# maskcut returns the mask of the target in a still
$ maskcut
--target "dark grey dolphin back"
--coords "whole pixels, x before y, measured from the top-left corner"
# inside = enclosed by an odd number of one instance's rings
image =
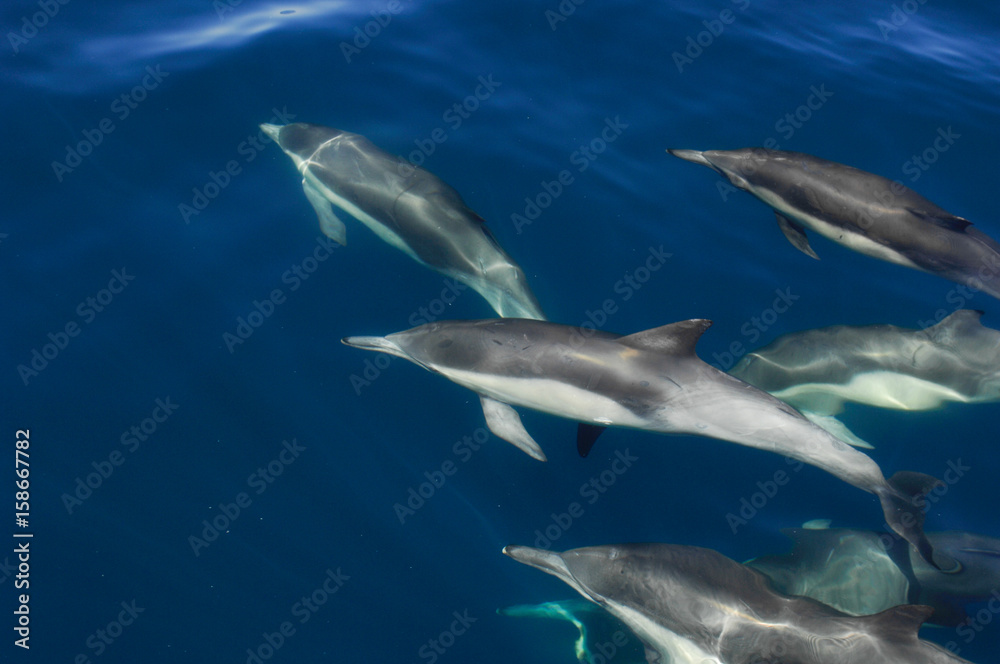
[[[393,334],[388,337],[416,360],[439,366],[506,376],[530,378],[543,376],[550,367],[550,362],[560,363],[559,358],[574,352],[573,342],[579,340],[578,349],[588,337],[597,340],[614,341],[619,335],[581,330],[548,322],[524,319],[483,319],[434,322],[405,331]]]
[[[948,242],[945,235],[934,229],[962,233],[971,225],[969,221],[950,213],[899,182],[850,166],[802,153],[753,148],[729,151],[707,151],[702,154],[738,187],[747,189],[743,182],[772,191],[800,212],[822,219],[829,223],[866,234],[877,227],[878,242],[903,249],[918,264],[926,252],[917,251],[911,255],[915,223],[930,243]],[[955,269],[961,265],[921,265],[922,269],[937,271]]]
[[[771,620],[782,612],[782,597],[774,591],[766,576],[710,549],[672,544],[644,543],[580,548],[565,552],[562,557],[573,576],[599,594],[667,621],[673,630],[683,634],[692,627],[683,627],[685,620],[700,622],[699,614],[712,605],[746,605],[763,618]]]
[[[685,321],[627,336],[533,320],[511,318],[467,321],[441,321],[387,336],[411,358],[426,367],[438,367],[508,378],[552,380],[611,399],[640,416],[668,404],[670,396],[664,389],[684,392],[673,380],[662,380],[667,373],[682,383],[692,373],[708,367],[693,354],[694,343],[709,321]]]

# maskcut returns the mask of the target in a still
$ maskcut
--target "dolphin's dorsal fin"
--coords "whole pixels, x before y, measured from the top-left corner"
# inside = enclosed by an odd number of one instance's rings
[[[949,341],[953,340],[957,332],[966,331],[976,328],[983,328],[980,319],[984,313],[982,310],[960,309],[949,315],[936,324],[925,329],[926,333],[936,340],[940,338],[945,339]]]
[[[578,424],[577,441],[577,446],[578,452],[581,457],[586,457],[592,449],[598,438],[604,431],[608,427],[582,422]]]
[[[860,618],[869,624],[880,636],[898,639],[917,639],[917,633],[922,624],[927,621],[934,612],[932,607],[924,605],[900,605],[871,616]]]
[[[957,232],[964,232],[966,228],[972,225],[972,222],[949,213],[939,214],[928,213],[923,211],[912,208],[907,208],[907,211],[916,216],[940,227]]]
[[[819,260],[819,257],[811,247],[803,225],[776,211],[775,212],[778,224],[783,233],[793,246],[812,258]]]
[[[675,355],[685,355],[694,356],[697,342],[706,329],[712,325],[712,321],[705,319],[692,319],[646,330],[622,337],[617,340],[620,344],[637,349]]]

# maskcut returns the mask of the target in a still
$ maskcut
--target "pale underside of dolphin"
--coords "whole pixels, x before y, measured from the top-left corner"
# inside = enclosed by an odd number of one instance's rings
[[[541,308],[530,288],[523,270],[502,248],[482,218],[467,206],[456,191],[436,176],[380,149],[361,135],[313,124],[295,123],[281,126],[262,123],[261,128],[289,155],[302,175],[303,191],[318,216],[322,232],[341,245],[346,244],[346,226],[333,210],[341,210],[365,225],[383,240],[423,264],[476,290],[500,316],[545,319]]]
[[[922,533],[923,513],[919,497],[939,482],[921,473],[899,472],[887,481],[875,461],[812,423],[782,401],[699,360],[694,346],[711,321],[688,320],[626,336],[519,318],[474,321],[440,321],[383,337],[347,337],[344,344],[403,357],[479,394],[489,430],[537,459],[545,460],[544,452],[523,426],[511,403],[582,422],[578,442],[584,452],[604,427],[618,426],[670,434],[691,434],[724,440],[773,452],[813,465],[879,497],[887,523],[931,561],[931,547]]]
[[[1000,332],[980,324],[981,310],[958,310],[934,325],[921,330],[890,325],[854,326],[833,326],[788,334],[747,355],[731,370],[731,374],[787,402],[838,437],[853,444],[870,447],[836,418],[847,402],[890,409],[920,411],[939,408],[949,402],[980,403],[1000,401]]]
[[[714,551],[697,547],[663,544],[626,544],[580,548],[560,553],[523,546],[506,546],[503,552],[515,560],[555,576],[623,622],[645,645],[648,662],[666,664],[744,664],[767,662],[806,664],[952,664],[966,661],[918,637],[918,630],[932,610],[927,606],[899,606],[875,615],[862,617],[850,616],[809,598],[785,595],[775,590],[767,577]]]
[[[942,562],[940,569],[931,566],[889,534],[865,530],[805,527],[782,530],[794,543],[792,551],[784,554],[756,557],[745,564],[767,575],[778,590],[786,594],[807,596],[851,615],[870,615],[901,604],[923,604],[934,608],[928,622],[953,627],[966,620],[965,605],[1000,596],[1000,539],[963,531],[930,532],[926,535],[933,545],[935,558]]]
[[[749,148],[728,151],[666,150],[682,159],[707,166],[725,176],[733,186],[751,193],[775,210],[779,227],[794,246],[813,258],[818,258],[804,233],[808,229],[862,254],[940,276],[1000,298],[1000,245],[990,237],[974,228],[970,222],[946,211],[898,182],[848,166],[802,153]]]

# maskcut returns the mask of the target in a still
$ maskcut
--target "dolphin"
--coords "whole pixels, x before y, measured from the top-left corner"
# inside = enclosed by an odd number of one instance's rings
[[[794,246],[811,257],[818,258],[809,243],[805,231],[809,229],[862,254],[940,276],[1000,298],[1000,244],[973,227],[971,222],[948,212],[898,182],[848,166],[801,153],[750,148],[728,151],[666,150],[682,159],[707,166],[727,177],[734,187],[750,192],[775,210],[779,227]]]
[[[889,533],[839,528],[793,528],[782,530],[794,543],[791,551],[785,554],[761,556],[744,563],[768,576],[778,590],[786,594],[807,596],[851,615],[865,615],[882,611],[900,604],[922,604],[934,608],[928,622],[949,627],[956,626],[967,619],[965,605],[992,599],[1000,600],[1000,539],[964,531],[927,532],[927,536],[933,546],[935,559],[942,562],[939,569],[929,565],[908,547],[895,546],[897,540]]]
[[[591,602],[580,598],[529,605],[519,605],[498,609],[497,614],[514,617],[530,617],[554,619],[569,622],[579,631],[574,648],[577,659],[585,664],[612,660],[617,664],[647,664],[644,653],[644,648],[627,627],[614,617]]]
[[[523,271],[503,249],[482,218],[466,205],[457,191],[429,172],[383,151],[361,135],[313,124],[295,123],[286,125],[261,124],[261,128],[290,156],[303,177],[302,185],[306,196],[318,215],[322,232],[341,245],[346,244],[346,227],[333,211],[334,206],[366,225],[384,241],[402,251],[418,262],[476,290],[500,316],[545,319],[540,306],[529,286]]]
[[[857,663],[900,664],[940,664],[968,662],[940,647],[918,638],[918,629],[932,611],[929,607],[912,605],[895,607],[873,616],[853,617],[811,599],[786,595],[775,590],[765,575],[706,548],[666,544],[625,544],[579,548],[560,553],[524,546],[507,546],[502,551],[513,559],[557,577],[586,598],[598,604],[629,627],[646,646],[647,661],[674,664],[748,664],[760,662],[783,662],[799,664]]]
[[[613,425],[671,434],[695,434],[775,452],[811,464],[879,497],[887,523],[931,561],[931,547],[922,532],[922,495],[940,482],[924,474],[901,471],[887,481],[875,461],[815,425],[786,403],[703,362],[695,353],[696,343],[712,321],[698,319],[683,321],[625,336],[523,318],[465,321],[438,321],[384,337],[358,336],[342,339],[346,345],[399,356],[478,393],[490,431],[537,459],[546,460],[542,449],[524,428],[511,403],[579,421],[578,446],[584,456],[604,427]]]
[[[731,374],[791,404],[811,419],[844,440],[858,444],[863,442],[834,417],[842,411],[845,401],[891,409],[919,411],[939,408],[948,402],[979,403],[1000,401],[1000,331],[983,326],[980,321],[983,312],[975,310],[958,310],[934,325],[921,330],[887,325],[827,327],[788,334],[747,355],[731,370]]]

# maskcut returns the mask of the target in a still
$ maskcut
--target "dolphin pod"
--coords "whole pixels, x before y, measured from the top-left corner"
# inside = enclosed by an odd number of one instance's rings
[[[818,427],[782,401],[703,362],[695,353],[695,345],[711,321],[691,319],[625,336],[545,322],[519,319],[497,319],[474,321],[439,321],[383,337],[347,337],[345,345],[397,355],[479,394],[489,429],[540,461],[546,458],[509,403],[582,422],[580,438],[585,450],[605,426],[620,426],[670,434],[691,434],[709,437],[774,452],[808,463],[879,497],[887,523],[933,565],[932,548],[922,532],[923,514],[921,496],[939,483],[937,479],[917,473],[899,472],[887,481],[875,461]]]
[[[351,336],[342,343],[404,358],[477,393],[490,431],[544,462],[543,449],[523,427],[515,405],[578,421],[577,448],[584,457],[607,426],[713,438],[782,454],[821,469],[878,497],[887,525],[910,546],[884,547],[890,533],[795,530],[795,550],[784,556],[766,556],[741,565],[711,550],[662,544],[591,547],[559,553],[517,546],[505,547],[506,555],[560,578],[637,635],[644,645],[646,661],[667,664],[747,664],[764,660],[813,664],[878,661],[882,664],[946,664],[966,661],[916,636],[924,620],[954,625],[965,602],[983,598],[983,588],[1000,575],[997,540],[959,532],[924,535],[924,494],[941,483],[930,476],[902,470],[887,480],[874,460],[844,442],[867,445],[834,418],[846,401],[909,409],[934,408],[947,401],[982,401],[1000,399],[1000,383],[990,365],[1000,354],[1000,332],[979,325],[980,312],[960,311],[922,332],[889,326],[826,328],[790,336],[747,356],[729,376],[697,358],[696,344],[711,322],[696,318],[624,336],[547,322],[522,270],[455,190],[432,174],[382,150],[358,134],[312,124],[260,125],[293,161],[325,235],[345,245],[347,229],[335,210],[342,211],[418,262],[477,290],[501,318],[492,320],[439,321],[385,336]],[[729,151],[667,150],[674,156],[708,166],[774,208],[780,228],[796,248],[817,259],[805,233],[807,228],[860,253],[937,275],[1000,298],[1000,246],[965,220],[945,211],[900,184],[860,170],[800,153],[748,149]],[[508,613],[569,619],[580,631],[578,658],[588,655],[588,624],[614,628],[620,623],[601,623],[578,604],[563,603],[511,608]],[[639,659],[623,642],[622,659]]]
[[[303,177],[303,191],[316,212],[323,233],[341,245],[346,244],[346,227],[333,211],[334,205],[367,226],[383,240],[423,264],[474,289],[491,305],[498,315],[537,319],[545,318],[521,268],[502,248],[482,218],[469,208],[454,189],[429,172],[381,150],[363,136],[314,124],[296,123],[282,126],[262,123],[261,128],[290,156]]]
[[[940,276],[1000,299],[1000,244],[974,228],[970,222],[946,211],[898,182],[848,166],[801,153],[752,148],[704,151],[669,149],[668,153],[685,160],[704,165],[725,176],[733,186],[751,193],[775,210],[779,227],[793,246],[817,259],[804,230],[809,229],[862,254]]]
[[[918,637],[918,629],[931,613],[930,607],[906,605],[895,607],[873,616],[853,617],[808,598],[785,595],[775,590],[765,575],[709,549],[669,544],[627,544],[579,548],[560,553],[523,546],[507,546],[502,551],[513,559],[557,577],[587,599],[601,606],[623,623],[645,644],[647,661],[677,664],[747,664],[757,662],[793,662],[797,664],[867,663],[890,664],[954,664],[968,661]]]
[[[921,330],[887,325],[853,327],[840,325],[787,334],[764,347],[749,353],[731,370],[731,374],[785,401],[844,441],[870,447],[833,417],[842,411],[845,401],[891,409],[920,411],[938,408],[949,402],[976,403],[1000,401],[1000,331],[983,326],[980,322],[982,311],[958,310],[934,325]]]

